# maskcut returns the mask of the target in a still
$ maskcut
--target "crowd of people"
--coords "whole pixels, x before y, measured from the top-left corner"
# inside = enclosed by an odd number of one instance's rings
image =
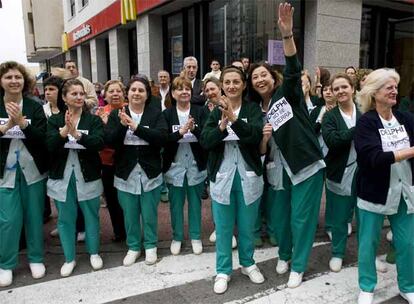
[[[265,62],[250,64],[249,58],[243,58],[222,69],[218,60],[211,60],[211,71],[201,80],[197,79],[198,63],[196,57],[185,57],[183,72],[171,81],[169,71],[162,70],[158,72],[159,87],[153,87],[145,75],[132,76],[126,88],[121,80],[110,80],[104,85],[94,84],[79,75],[75,61],[67,61],[64,68],[43,82],[46,103],[42,106],[29,95],[33,81],[23,66],[11,61],[0,64],[0,288],[12,284],[13,270],[18,264],[19,241],[23,229],[26,240],[29,266],[34,279],[45,277],[43,221],[46,207],[53,201],[58,212],[57,229],[65,259],[60,276],[70,276],[76,265],[76,240],[84,237],[93,270],[100,270],[104,264],[99,252],[100,240],[100,196],[105,197],[113,228],[115,241],[125,241],[128,249],[123,260],[123,266],[133,265],[144,250],[146,265],[157,263],[157,211],[160,200],[169,201],[172,229],[171,254],[180,255],[184,234],[184,204],[188,202],[188,233],[194,255],[203,253],[201,205],[208,185],[215,230],[209,239],[216,243],[216,276],[213,289],[219,295],[227,290],[232,272],[232,249],[237,246],[241,272],[257,285],[266,280],[254,260],[254,248],[262,244],[261,235],[265,229],[272,245],[279,245],[276,274],[290,273],[287,287],[299,287],[307,268],[318,223],[322,193],[326,189],[326,231],[332,241],[329,268],[334,272],[341,271],[352,220],[356,215],[358,235],[359,304],[373,303],[378,271],[386,271],[386,265],[375,257],[385,216],[389,218],[392,233],[387,236],[393,241],[390,254],[395,256],[400,294],[410,303],[414,303],[414,121],[409,109],[414,109],[413,95],[396,110],[399,76],[394,69],[381,68],[374,71],[350,67],[332,77],[326,69],[318,68],[314,79],[300,66],[293,34],[293,7],[286,3],[279,5],[278,25],[282,39],[286,63],[283,75]]]

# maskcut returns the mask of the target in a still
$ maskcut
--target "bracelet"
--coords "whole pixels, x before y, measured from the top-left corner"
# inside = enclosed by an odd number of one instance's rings
[[[293,33],[291,33],[291,34],[287,36],[286,36],[281,37],[285,40],[291,39],[293,37]]]

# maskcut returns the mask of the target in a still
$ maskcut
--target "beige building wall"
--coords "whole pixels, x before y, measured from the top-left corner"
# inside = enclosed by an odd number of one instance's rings
[[[23,16],[25,31],[25,36],[28,62],[35,62],[40,61],[55,56],[61,52],[61,36],[63,32],[63,17],[62,2],[57,0],[22,0]]]
[[[359,67],[360,47],[360,33],[362,10],[362,0],[316,0],[316,1],[306,1],[305,25],[304,58],[304,64],[305,68],[313,72],[317,66],[322,66],[329,69],[333,73],[341,71],[348,66]]]

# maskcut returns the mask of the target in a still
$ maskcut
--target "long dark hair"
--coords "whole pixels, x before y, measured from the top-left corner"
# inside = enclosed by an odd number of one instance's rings
[[[249,69],[248,76],[248,90],[249,94],[248,98],[250,102],[251,101],[258,103],[262,102],[262,98],[261,97],[256,91],[253,87],[252,80],[252,75],[254,71],[255,70],[260,67],[264,68],[268,71],[275,82],[274,88],[272,93],[271,95],[272,97],[274,93],[280,84],[281,80],[277,73],[273,70],[269,64],[265,62],[260,62],[262,63],[255,63],[251,64]]]

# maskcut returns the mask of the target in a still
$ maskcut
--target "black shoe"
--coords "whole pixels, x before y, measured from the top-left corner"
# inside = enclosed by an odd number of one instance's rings
[[[123,242],[127,239],[126,238],[125,236],[115,235],[112,239],[113,242],[118,243]]]
[[[207,192],[207,187],[204,187],[203,191],[201,195],[201,197],[204,201],[205,200],[209,198],[208,190]]]

